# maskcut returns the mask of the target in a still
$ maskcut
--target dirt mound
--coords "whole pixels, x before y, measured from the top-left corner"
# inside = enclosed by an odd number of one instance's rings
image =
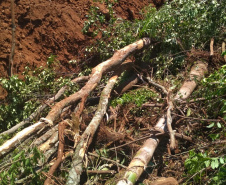
[[[23,0],[16,0],[15,5],[16,42],[13,70],[13,74],[19,74],[23,71],[25,66],[36,67],[45,64],[47,58],[50,54],[54,54],[58,56],[58,60],[62,63],[62,71],[65,71],[69,69],[68,61],[74,58],[79,58],[80,51],[86,46],[90,44],[93,40],[87,36],[83,35],[82,30],[84,22],[91,6],[94,2],[90,0],[81,0],[73,1],[69,0],[65,1],[61,0],[48,1],[40,0],[29,1]],[[0,22],[0,28],[1,32],[0,39],[0,77],[6,77],[7,75],[9,55],[11,50],[11,14],[10,1],[1,1]],[[114,5],[114,9],[117,14],[124,19],[130,19],[141,18],[139,13],[141,9],[148,5],[152,1],[146,0],[133,0],[129,1],[123,0]]]

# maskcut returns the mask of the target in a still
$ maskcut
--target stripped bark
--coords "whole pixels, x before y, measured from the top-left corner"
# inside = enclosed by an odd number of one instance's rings
[[[197,85],[197,82],[201,80],[201,79],[207,71],[207,64],[203,63],[205,62],[197,61],[195,65],[194,64],[190,72],[189,77],[184,83],[174,98],[174,100],[183,100],[187,99],[194,90]]]
[[[130,163],[122,180],[118,181],[117,185],[130,185],[135,184],[137,180],[143,172],[146,167],[151,159],[154,153],[154,152],[158,145],[160,140],[159,139],[158,137],[152,136],[152,137],[146,140],[143,145],[138,151]],[[157,130],[163,132],[164,132],[165,128],[165,121],[166,121],[164,117],[161,117],[153,130]]]
[[[40,145],[50,138],[58,129],[58,125],[55,126],[47,131],[47,132],[40,137],[32,143],[34,144],[32,145],[36,146]]]
[[[41,105],[37,108],[35,112],[34,112],[27,118],[21,122],[17,124],[13,127],[6,131],[1,133],[0,135],[0,139],[2,135],[7,135],[11,134],[15,132],[20,128],[29,123],[30,123],[40,115],[42,111],[43,111],[47,108],[49,104],[51,104],[59,99],[64,93],[68,88],[68,86],[65,86],[61,88],[54,97],[48,99],[45,104]],[[71,81],[73,83],[77,83],[82,81],[86,81],[90,78],[87,76],[84,76],[76,78]]]
[[[112,89],[118,77],[117,75],[111,78],[106,86],[103,90],[101,94],[100,101],[96,113],[95,111],[95,115],[83,134],[77,146],[73,157],[72,166],[69,172],[69,174],[66,185],[72,185],[80,184],[80,176],[82,172],[82,162],[86,151],[92,141],[94,135],[106,111],[108,104],[108,99],[110,95]]]
[[[131,54],[145,47],[146,46],[150,45],[150,39],[148,38],[144,38],[117,51],[116,51],[112,57],[104,62],[101,63],[94,68],[93,68],[92,72],[90,76],[90,79],[82,89],[72,95],[57,103],[56,103],[48,114],[46,118],[41,118],[40,121],[29,127],[24,129],[11,139],[6,142],[1,146],[0,147],[0,158],[5,154],[13,149],[21,142],[28,137],[28,135],[32,134],[40,129],[47,123],[51,125],[56,122],[57,119],[60,115],[63,109],[64,108],[68,106],[76,103],[84,97],[89,95],[92,90],[94,90],[100,81],[102,77],[103,73],[104,73],[118,66]]]
[[[45,143],[41,144],[38,148],[40,151],[45,152],[46,151],[54,145],[58,140],[58,131],[57,131],[54,133],[53,134]]]
[[[143,145],[136,154],[135,156],[130,163],[126,172],[123,179],[119,181],[118,181],[117,185],[131,185],[135,184],[138,179],[145,169],[146,167],[153,155],[155,150],[156,149],[160,139],[156,137],[151,136],[150,138],[145,141]],[[205,72],[207,72],[207,66],[204,62],[198,61],[192,68],[189,76],[190,78],[189,80],[185,81],[181,88],[177,94],[174,98],[174,100],[180,100],[180,98],[185,99],[189,97],[189,96],[195,88],[197,84],[197,80],[201,80],[201,79],[204,75]],[[160,118],[157,124],[154,128],[159,131],[161,132],[165,132],[166,128],[166,120],[165,116],[161,118]]]

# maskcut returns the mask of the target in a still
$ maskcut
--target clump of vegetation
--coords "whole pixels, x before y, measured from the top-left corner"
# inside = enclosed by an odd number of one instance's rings
[[[28,177],[30,184],[35,184],[39,185],[43,184],[43,180],[44,179],[40,178],[41,170],[37,171],[35,168],[35,166],[39,165],[40,160],[44,159],[43,158],[43,156],[37,148],[29,149],[25,152],[24,150],[20,151],[15,151],[13,156],[9,162],[9,160],[0,162],[5,164],[3,165],[10,166],[8,170],[7,171],[3,170],[4,171],[1,170],[0,174],[1,184],[15,184],[19,177],[22,178],[20,177]],[[22,182],[19,183],[23,183],[23,180]],[[26,182],[26,178],[25,179]]]
[[[5,130],[10,128],[21,121],[27,118],[31,113],[35,111],[35,109],[47,99],[51,97],[56,94],[56,93],[62,86],[66,85],[70,86],[69,91],[74,91],[78,88],[71,83],[70,84],[70,79],[61,77],[57,79],[57,75],[54,68],[58,65],[58,61],[56,60],[56,56],[52,55],[48,58],[46,67],[40,67],[32,71],[29,67],[26,67],[24,73],[24,80],[19,79],[17,75],[14,75],[8,79],[0,79],[0,84],[1,82],[2,87],[6,89],[8,93],[4,103],[0,105],[0,123],[1,131],[5,131]],[[65,95],[69,94],[67,91]]]
[[[129,92],[122,95],[122,97],[117,98],[112,101],[112,106],[128,104],[129,103],[133,103],[139,107],[144,103],[151,99],[151,98],[155,98],[157,97],[156,93],[155,93],[149,89],[144,88],[140,88]]]

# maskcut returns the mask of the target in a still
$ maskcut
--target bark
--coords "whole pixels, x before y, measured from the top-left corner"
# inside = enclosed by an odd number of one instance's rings
[[[145,169],[146,167],[153,155],[155,150],[157,147],[160,139],[156,137],[151,136],[150,138],[145,141],[143,145],[137,153],[130,163],[126,172],[124,176],[123,180],[118,181],[117,185],[131,185],[135,184],[138,179]],[[200,61],[192,67],[189,77],[191,78],[189,80],[185,81],[181,88],[177,94],[174,98],[174,100],[177,100],[181,98],[185,99],[189,97],[189,96],[195,88],[197,84],[197,80],[201,80],[201,79],[204,75],[205,72],[207,72],[207,65]],[[165,116],[161,118],[160,119],[155,127],[155,130],[157,130],[161,132],[165,132],[166,126],[166,120]],[[160,85],[159,87],[162,90],[165,95],[167,91],[165,91]],[[154,86],[158,87],[155,83],[151,83],[151,84],[156,85]],[[150,79],[149,81],[148,79],[149,83],[150,83]],[[169,111],[168,114],[170,113]]]
[[[105,88],[103,90],[101,94],[100,101],[96,112],[93,118],[83,134],[77,146],[73,157],[72,166],[69,172],[69,174],[66,185],[72,185],[80,184],[80,176],[82,172],[82,162],[86,151],[92,141],[94,135],[106,111],[108,104],[108,99],[110,95],[112,89],[117,80],[118,76],[113,76],[109,81]]]
[[[101,63],[94,68],[93,68],[91,76],[90,74],[90,79],[84,87],[79,91],[72,95],[57,103],[52,109],[47,116],[46,119],[51,121],[52,122],[53,122],[57,119],[60,114],[61,110],[65,107],[75,103],[85,96],[88,96],[92,90],[94,90],[100,81],[103,74],[104,73],[120,65],[128,56],[136,51],[145,47],[146,46],[150,45],[150,39],[148,38],[144,38],[119,50],[114,53],[113,57]]]
[[[9,140],[1,146],[0,147],[0,158],[5,154],[10,151],[14,149],[19,143],[24,141],[28,136],[28,135],[32,134],[40,129],[47,123],[52,126],[56,121],[59,116],[64,108],[68,106],[76,103],[84,97],[89,95],[92,90],[94,90],[100,81],[102,77],[103,73],[104,73],[122,64],[129,55],[139,50],[144,48],[146,46],[150,45],[150,39],[148,38],[144,38],[123,48],[115,52],[113,56],[109,59],[101,63],[94,68],[93,68],[92,72],[90,76],[90,79],[82,89],[72,95],[57,103],[56,103],[48,114],[46,118],[41,118],[40,121],[29,127],[24,129],[11,139]]]

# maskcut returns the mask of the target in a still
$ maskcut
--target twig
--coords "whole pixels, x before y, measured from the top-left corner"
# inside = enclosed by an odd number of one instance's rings
[[[214,54],[213,46],[214,42],[214,38],[211,38],[210,45],[210,56],[212,57]]]
[[[189,117],[183,116],[175,113],[171,113],[177,116],[181,117],[185,119],[190,119],[203,121],[207,121],[218,122],[222,120],[218,119],[205,119],[199,118]]]
[[[109,159],[105,157],[103,157],[97,154],[94,154],[90,152],[88,152],[88,156],[89,155],[100,158],[101,159],[112,163],[116,165],[126,169],[127,167],[113,160]]]
[[[158,136],[166,134],[164,133],[155,133],[157,134],[153,134],[146,136],[143,137],[130,142],[120,145],[116,147],[109,148],[108,150],[113,150],[124,147],[125,146],[129,145],[138,141],[140,141],[146,139],[147,139],[153,136]],[[147,130],[149,130],[148,128]]]
[[[223,96],[216,96],[209,98],[197,98],[190,100],[183,101],[179,102],[182,104],[193,103],[200,101],[212,100],[215,99],[225,97],[226,95],[221,95]]]
[[[16,28],[15,23],[15,17],[14,4],[14,0],[11,0],[11,14],[12,30],[12,43],[11,52],[9,58],[9,76],[12,76],[13,74],[13,63],[15,51],[15,32]]]
[[[155,103],[145,103],[141,106],[144,107],[161,107],[165,104]]]
[[[86,170],[87,173],[92,174],[113,174],[118,173],[114,170]]]
[[[172,128],[172,122],[171,111],[173,108],[173,104],[171,100],[169,100],[170,98],[168,94],[168,107],[166,117],[167,117],[166,122],[167,120],[167,127],[169,132],[170,138],[170,149],[173,150],[176,148],[175,137],[174,132]]]
[[[222,53],[226,52],[225,51],[225,42],[222,42]],[[226,54],[224,54],[224,59],[226,63]]]
[[[163,93],[163,95],[167,96],[168,92],[165,88],[164,86],[160,85],[153,81],[152,80],[150,77],[146,77],[146,78],[148,81],[148,83],[158,88],[159,90],[160,88]]]
[[[53,165],[49,170],[47,178],[44,183],[44,185],[49,185],[51,182],[52,181],[50,177],[51,177],[61,162],[62,160],[64,148],[64,131],[66,124],[66,123],[67,122],[63,121],[59,123],[58,130],[58,135],[59,141],[58,150],[57,159]]]

